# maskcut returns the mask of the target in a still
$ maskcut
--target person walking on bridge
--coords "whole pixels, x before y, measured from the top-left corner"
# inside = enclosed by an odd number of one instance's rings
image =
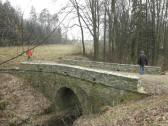
[[[148,65],[148,61],[146,55],[145,56],[144,51],[141,51],[140,54],[138,61],[138,63],[140,66],[140,74],[143,75],[144,73],[144,66],[147,65]]]

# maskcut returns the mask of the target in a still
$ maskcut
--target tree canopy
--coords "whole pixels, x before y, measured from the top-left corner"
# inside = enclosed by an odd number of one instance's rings
[[[54,28],[56,28],[55,32],[51,36],[46,42],[46,43],[50,44],[61,43],[62,39],[62,32],[61,27],[57,27],[58,21],[59,23],[58,15],[56,14],[50,14],[50,13],[47,9],[43,9],[40,14],[37,14],[35,9],[36,8],[32,7],[30,13],[30,18],[28,19],[23,19],[23,12],[12,7],[9,1],[2,3],[0,0],[0,17],[1,15],[0,24],[0,46],[9,46],[18,45],[37,44],[39,39],[41,39],[45,36],[49,34]]]

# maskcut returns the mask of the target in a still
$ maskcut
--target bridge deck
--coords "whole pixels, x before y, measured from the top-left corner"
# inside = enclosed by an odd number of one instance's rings
[[[114,78],[115,77],[118,79],[124,78],[125,79],[120,82],[123,82],[123,85],[119,85],[119,88],[124,86],[124,87],[128,86],[129,87],[125,89],[136,91],[134,90],[138,87],[135,86],[139,86],[138,88],[138,92],[142,93],[153,94],[168,94],[168,75],[151,75],[147,74],[143,75],[139,75],[138,73],[134,73],[122,72],[114,71],[99,69],[84,67],[71,65],[55,63],[55,62],[37,61],[35,61],[31,62],[25,62],[23,66],[27,65],[26,66],[25,68],[29,68],[33,70],[35,69],[31,66],[33,65],[38,66],[38,70],[42,68],[43,71],[49,70],[50,72],[54,72],[53,69],[53,68],[58,70],[64,74],[69,75],[76,77],[80,77],[83,79],[87,79],[97,83],[102,83],[108,85],[106,86],[111,86],[111,84],[107,81],[113,81],[115,84],[116,82],[111,79]],[[129,84],[124,82],[128,79],[134,80],[134,84]],[[45,66],[50,66],[50,68],[49,69]],[[1,70],[2,72],[5,70]],[[109,76],[112,76],[112,78],[111,77]],[[112,85],[115,86],[117,85]]]
[[[113,75],[118,76],[126,77],[134,79],[139,79],[140,76],[138,74],[134,73],[121,72],[113,71],[106,70],[100,69],[91,68],[87,67],[77,66],[72,65],[64,64],[53,62],[41,62],[36,61],[32,62],[23,62],[22,64],[38,65],[43,65],[56,66],[73,68],[83,70],[96,72],[100,73],[104,73]]]
[[[111,75],[119,77],[128,78],[138,80],[139,92],[143,93],[152,94],[157,94],[168,93],[168,75],[152,75],[148,74],[144,75],[140,75],[137,73],[120,72],[114,71],[110,71],[101,69],[97,69],[85,67],[71,65],[55,63],[56,62],[47,62],[36,61],[32,62],[26,62],[22,64],[46,65],[62,67],[71,68],[80,70],[81,71],[76,73],[78,74],[84,71],[87,72],[104,74],[109,75]],[[100,78],[97,78],[99,80],[98,82],[106,81],[106,79],[104,80],[100,80]],[[96,77],[97,75],[92,74],[95,76],[89,75],[91,76],[96,78]],[[80,76],[82,77],[83,76],[83,72]],[[76,76],[74,73],[70,73],[72,74]],[[70,72],[68,71],[66,70],[66,72]],[[103,78],[106,76],[102,76]],[[98,77],[100,77],[99,75]],[[107,77],[108,79],[108,76]]]
[[[21,66],[21,69],[25,71],[33,72],[42,72],[60,74],[66,76],[74,77],[79,79],[92,82],[92,83],[104,85],[104,86],[113,88],[121,90],[126,90],[134,92],[144,93],[146,93],[141,90],[139,92],[139,78],[138,76],[122,74],[117,72],[110,71],[98,69],[89,68],[85,67],[71,65],[55,63],[53,62],[37,62],[33,61],[35,62],[23,62]]]

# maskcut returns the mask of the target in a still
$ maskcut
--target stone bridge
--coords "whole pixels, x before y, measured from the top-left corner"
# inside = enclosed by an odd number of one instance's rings
[[[58,63],[40,62],[24,62],[19,69],[10,70],[11,73],[15,72],[19,76],[23,77],[23,78],[31,83],[33,87],[43,93],[53,104],[52,108],[56,111],[66,110],[70,108],[74,109],[78,108],[78,111],[83,114],[93,113],[95,112],[99,112],[102,106],[112,106],[132,100],[141,98],[146,95],[142,87],[138,76],[128,75],[110,71],[78,66]]]

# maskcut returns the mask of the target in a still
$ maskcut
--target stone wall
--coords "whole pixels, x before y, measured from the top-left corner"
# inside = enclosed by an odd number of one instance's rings
[[[24,75],[25,80],[28,80],[35,89],[41,92],[53,103],[53,107],[52,111],[60,111],[60,109],[57,105],[59,101],[56,99],[57,93],[60,89],[65,88],[65,87],[71,89],[75,94],[79,100],[80,103],[82,107],[82,113],[85,114],[99,112],[102,106],[113,106],[118,105],[122,103],[127,102],[131,100],[139,99],[143,97],[143,94],[138,93],[129,91],[110,88],[104,85],[97,84],[87,81],[75,78],[73,78],[69,76],[62,75],[50,73],[42,73],[30,71],[26,71],[28,72],[24,72]],[[23,74],[20,74],[20,76],[23,76]]]
[[[26,62],[21,65],[20,69],[10,70],[8,72],[22,77],[27,81],[37,90],[43,93],[53,104],[52,111],[59,111],[59,105],[58,107],[59,100],[57,100],[57,93],[63,88],[67,88],[73,91],[79,100],[81,105],[83,114],[93,113],[95,112],[99,112],[102,106],[113,106],[136,99],[136,100],[145,96],[138,91],[138,77],[131,77],[123,75],[116,73],[99,70],[95,70],[93,69],[76,66],[67,65],[63,64],[49,63],[40,63]]]
[[[100,62],[91,61],[77,60],[63,59],[57,62],[66,64],[75,65],[87,67],[99,69],[102,69],[112,71],[130,72],[133,73],[139,73],[139,65],[125,64],[110,63]],[[152,66],[145,66],[145,74],[159,74],[161,73],[161,69],[160,67]]]
[[[22,69],[27,70],[39,71],[44,72],[55,73],[73,77],[81,79],[81,80],[90,81],[96,84],[100,84],[105,85],[105,86],[123,90],[128,90],[134,92],[138,92],[139,77],[135,76],[124,75],[119,73],[109,71],[99,70],[88,68],[77,66],[63,64],[51,63],[42,63],[24,62],[26,63],[22,63]]]

